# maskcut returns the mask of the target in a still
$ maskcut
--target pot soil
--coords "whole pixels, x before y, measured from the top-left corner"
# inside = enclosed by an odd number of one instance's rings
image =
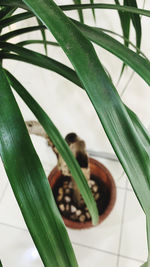
[[[59,209],[65,224],[68,227],[76,229],[80,229],[92,227],[91,217],[83,201],[79,208],[73,199],[72,186],[71,178],[67,176],[63,176],[57,167],[55,167],[50,174],[48,178],[54,195],[55,200]],[[98,208],[99,214],[99,223],[101,223],[110,213],[115,203],[116,197],[116,189],[114,181],[110,173],[106,167],[102,164],[94,159],[90,158],[90,168],[91,174],[90,178],[89,185],[90,186]]]

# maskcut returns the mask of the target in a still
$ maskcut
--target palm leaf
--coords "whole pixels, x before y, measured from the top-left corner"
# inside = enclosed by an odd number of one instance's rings
[[[124,6],[109,4],[104,4],[98,3],[96,4],[91,4],[73,5],[63,5],[59,6],[63,11],[67,11],[81,9],[105,9],[118,10],[123,12],[127,12],[135,14],[137,14],[150,17],[150,12],[149,10],[134,8],[135,7]],[[22,0],[0,0],[0,5],[3,6],[19,7],[24,9],[26,10],[30,10],[30,9],[27,5],[22,2]]]
[[[129,46],[131,46],[136,49],[137,49],[138,54],[140,54],[146,59],[147,59],[148,62],[148,59],[146,55],[140,50],[142,49],[139,49],[136,45],[132,44],[134,43],[132,42],[128,39],[124,38],[125,37],[113,31],[103,28],[101,28],[99,27],[100,30],[104,32],[112,34],[121,38],[121,39],[125,39],[127,41],[125,42],[129,42],[127,43],[131,45]]]
[[[42,109],[39,105],[25,89],[16,79],[17,78],[13,77],[7,70],[6,74],[7,73],[8,78],[11,85],[16,91],[31,110],[37,118],[58,150],[66,162],[78,186],[90,212],[92,217],[93,224],[96,224],[98,221],[98,214],[95,202],[93,198],[93,196],[85,178],[76,160],[73,156],[68,146],[55,126],[48,116]]]
[[[11,17],[6,18],[1,21],[0,25],[0,29],[4,29],[2,28],[7,27],[10,25],[21,21],[29,18],[33,17],[33,14],[30,12],[25,12],[20,14],[19,14],[11,16]]]
[[[24,40],[26,41],[22,41],[18,43],[17,44],[17,45],[22,46],[24,46],[34,44],[43,44],[43,41],[41,40]],[[46,41],[47,46],[48,45],[51,45],[59,47],[59,44],[56,42],[50,41]]]
[[[81,23],[84,23],[84,19],[82,10],[78,10],[78,12],[79,18]],[[76,4],[81,4],[81,0],[74,0],[72,1]]]
[[[150,267],[150,262],[147,262],[142,265],[140,266],[143,267]]]
[[[130,13],[130,16],[134,27],[136,32],[136,44],[137,48],[140,48],[141,42],[142,29],[141,28],[141,20],[139,15],[137,14]],[[126,5],[129,6],[137,8],[137,5],[136,0],[134,1],[128,0],[124,0],[126,1]]]
[[[126,47],[116,40],[110,36],[101,31],[99,28],[93,27],[87,26],[89,25],[82,24],[74,20],[72,20],[81,32],[90,40],[94,42],[112,53],[122,60],[134,70],[150,85],[150,75],[149,77],[150,69],[150,62],[142,57],[141,57],[133,51]],[[140,61],[142,63],[136,63]]]
[[[96,20],[95,9],[93,7],[92,9],[93,17],[96,22]],[[90,0],[90,3],[93,4],[94,4],[94,0]]]
[[[41,33],[43,41],[44,49],[45,49],[45,53],[47,56],[47,42],[45,41],[47,41],[46,37],[46,33],[44,28],[43,27],[43,23],[38,19],[37,18],[38,25],[41,26]]]
[[[127,40],[129,39],[130,27],[130,15],[128,13],[124,13],[120,11],[118,11],[118,12],[120,19],[122,29],[123,33],[124,41],[124,45],[128,47],[129,43]],[[121,71],[119,78],[119,80],[120,80],[122,76],[126,65],[124,64],[126,63],[123,63]],[[116,4],[120,5],[119,1],[117,0],[115,0],[115,2]],[[126,0],[124,0],[124,5],[126,5]]]
[[[144,127],[140,121],[134,113],[129,109],[125,106],[126,109],[131,119],[133,124],[136,129],[136,130],[140,136],[140,137],[146,145],[146,147],[149,147],[150,143],[150,139],[149,134]],[[75,74],[74,71],[70,69],[67,67],[66,69],[66,73],[68,73],[68,75],[67,79],[72,80],[72,82],[73,82],[78,85],[82,88],[83,88],[78,78]],[[18,88],[21,88],[22,85],[18,83],[17,82],[17,81],[11,74],[7,72],[7,74],[9,77],[11,81],[12,86]],[[61,64],[59,66],[59,74],[63,76],[64,78],[64,65],[58,62],[55,63]],[[43,67],[48,68],[46,65],[48,66],[48,64],[49,62],[42,64],[42,57],[41,60],[39,56],[39,62],[41,62],[41,67]],[[31,58],[35,58],[35,56],[37,53],[33,54],[29,54],[30,59]],[[57,72],[57,69],[56,68],[52,69],[56,72]],[[72,74],[74,73],[74,79],[72,79]],[[22,91],[26,90],[23,87],[22,86]],[[20,94],[21,90],[17,92]],[[35,65],[40,65],[40,63],[39,63]],[[17,86],[13,86],[15,84],[17,84]],[[16,56],[14,55],[10,54],[12,55],[10,56]],[[45,55],[44,58],[46,58]],[[50,63],[49,66],[49,68],[50,67]],[[40,55],[39,53],[38,55]]]
[[[0,5],[2,6],[15,7],[19,8],[19,7],[24,9],[27,10],[28,10],[27,6],[21,1],[23,0],[0,0]]]
[[[7,7],[3,7],[0,11],[0,20],[1,20],[8,17],[13,14],[13,13],[16,9],[17,8]]]
[[[128,39],[129,39],[130,25],[130,15],[128,13],[124,13],[120,11],[118,11],[118,12],[120,19],[121,24],[124,38],[124,42],[125,46],[129,47],[128,46],[129,43],[125,40]],[[120,5],[119,0],[115,0],[115,3],[118,5]],[[125,6],[125,1],[127,0],[124,0],[124,4]]]
[[[7,40],[15,37],[19,35],[35,31],[40,30],[45,27],[41,26],[30,26],[32,27],[27,27],[19,29],[12,31],[11,31],[0,36],[0,41],[7,41]]]
[[[150,70],[150,63],[142,57],[137,54],[131,50],[125,47],[119,42],[110,36],[102,32],[100,29],[84,25],[78,22],[73,20],[73,21],[83,34],[88,38],[99,45],[111,52],[122,60],[134,70],[149,84],[150,84],[150,78],[149,74]],[[54,64],[57,62],[39,53],[8,43],[0,42],[0,47],[19,54],[19,58],[17,55],[9,54],[1,52],[1,57],[4,58],[12,58],[20,60],[34,64],[40,66],[45,65],[42,67],[56,71],[59,73],[59,67],[58,70],[56,65],[60,66],[59,65],[62,63]],[[64,69],[66,69],[70,72],[72,72],[72,79],[74,79],[74,75],[71,69],[64,67]],[[67,78],[67,71],[63,74],[65,75],[63,76]],[[41,59],[41,64],[40,62]]]
[[[12,54],[5,52],[1,51],[0,53],[0,57],[1,59],[6,58],[23,61],[52,71],[56,72],[66,78],[75,83],[79,86],[82,86],[81,83],[77,77],[76,73],[70,68],[59,62],[41,54],[30,50],[26,48],[23,48],[19,46],[13,44],[2,42],[0,42],[0,47],[4,48],[2,49],[7,49],[8,51],[12,51],[19,54],[19,55]]]
[[[4,72],[0,67],[0,73],[1,77],[0,84],[0,97],[1,101],[0,110],[0,152],[3,163],[11,185],[21,210],[29,230],[45,266],[65,266],[77,266],[77,264],[69,239],[63,222],[56,206],[47,178],[29,137],[23,119],[9,85]]]
[[[137,133],[127,112],[115,88],[108,78],[101,64],[98,59],[93,47],[87,39],[81,33],[52,0],[43,0],[41,5],[37,5],[35,0],[23,0],[31,9],[45,24],[52,33],[65,52],[72,63],[80,79],[83,84],[88,95],[99,117],[107,135],[123,167],[133,186],[140,203],[147,216],[147,220],[150,221],[150,216],[149,212],[150,208],[149,198],[150,194],[150,179],[149,175],[150,171],[150,156],[142,141]],[[76,55],[76,51],[78,51],[78,58]],[[66,32],[66,26],[68,30]]]
[[[149,17],[150,15],[150,11],[148,10],[135,8],[135,7],[120,5],[106,4],[96,3],[98,4],[90,4],[74,5],[64,5],[58,6],[64,11],[68,11],[80,9],[100,9],[117,10],[123,12],[127,12],[131,13],[136,14],[147,16]],[[0,4],[1,2],[3,0],[0,0]]]

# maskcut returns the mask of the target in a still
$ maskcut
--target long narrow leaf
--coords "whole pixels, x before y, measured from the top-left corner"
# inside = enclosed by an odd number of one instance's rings
[[[150,156],[144,146],[138,135],[126,110],[115,88],[108,78],[103,68],[98,59],[93,47],[87,39],[80,32],[52,0],[43,0],[41,5],[37,5],[35,0],[23,0],[31,9],[43,22],[52,33],[65,52],[72,63],[80,79],[83,84],[88,95],[102,123],[106,133],[127,175],[131,181],[140,203],[147,216],[148,220],[150,219],[150,213],[149,215],[150,205],[149,201],[150,193]],[[78,50],[78,58],[76,55]]]
[[[148,10],[142,9],[138,9],[133,7],[123,6],[118,5],[97,3],[98,4],[91,4],[73,5],[63,5],[59,6],[63,11],[67,11],[81,9],[106,9],[119,10],[123,12],[132,12],[132,13],[150,17],[150,11]],[[22,8],[26,10],[30,10],[27,5],[26,5],[20,0],[0,0],[0,5],[5,6],[18,7]]]
[[[141,20],[139,14],[135,14],[131,13],[128,15],[130,15],[132,22],[136,32],[136,45],[139,49],[140,48],[141,42],[141,36],[142,32],[141,25]],[[138,8],[137,5],[136,0],[132,1],[128,0],[124,0],[126,1],[126,5],[132,7]]]
[[[150,11],[148,10],[135,8],[133,7],[117,5],[109,4],[105,4],[99,3],[101,4],[96,3],[98,4],[89,4],[73,5],[63,5],[59,6],[63,11],[67,11],[79,9],[99,9],[118,10],[124,12],[130,12],[136,14],[147,16],[149,17],[150,15]],[[1,3],[1,0],[0,1]]]
[[[36,52],[33,52],[29,50],[30,52],[28,55],[29,56],[25,59],[20,58],[23,60],[41,67],[52,70],[58,73],[64,77],[73,82],[77,85],[83,88],[81,84],[81,83],[73,70],[60,63],[56,61],[51,60],[51,59],[44,56]],[[148,132],[144,132],[147,131],[142,129],[144,129],[142,124],[141,124],[139,120],[133,112],[126,107],[128,114],[129,112],[130,118],[131,118],[134,125],[139,128],[138,133],[139,131],[142,132],[143,130],[143,135],[145,139],[146,137],[148,141],[147,148],[150,144],[150,140],[148,136]],[[17,60],[21,59],[18,57],[20,56],[5,53],[7,58],[11,58],[11,57]],[[20,54],[26,55],[26,53],[29,51],[27,50],[19,50]],[[27,61],[28,58],[30,58],[30,61]],[[32,60],[33,58],[37,60],[34,61]],[[41,55],[41,59],[40,57]],[[51,66],[52,64],[52,68]],[[18,50],[17,51],[18,53]],[[47,60],[44,60],[45,59]]]
[[[43,41],[44,49],[45,49],[45,53],[47,56],[47,49],[46,36],[45,28],[43,28],[43,24],[38,18],[37,21],[39,25],[40,27],[41,25],[41,33]]]
[[[125,40],[128,39],[129,39],[130,25],[130,15],[128,13],[124,13],[120,11],[118,11],[118,12],[120,19],[121,24],[124,38],[124,42],[125,46],[129,47],[128,46],[129,43]],[[115,3],[118,5],[120,5],[119,0],[115,0]],[[125,6],[125,1],[127,0],[124,0],[124,4]]]
[[[16,45],[23,46],[34,44],[43,44],[43,41],[41,40],[24,40],[26,41],[22,41],[18,43],[16,43],[18,44]],[[47,46],[48,45],[52,45],[55,46],[60,47],[58,43],[56,42],[50,41],[46,41]]]
[[[98,215],[96,205],[91,192],[87,183],[86,179],[83,174],[76,160],[73,156],[68,146],[55,126],[48,116],[42,109],[39,105],[25,89],[8,71],[7,75],[12,86],[24,101],[34,114],[37,118],[41,124],[60,153],[66,162],[79,188],[84,199],[91,214],[93,220],[93,224],[96,224],[98,221]]]
[[[82,10],[78,10],[78,12],[79,18],[81,23],[84,23],[84,19]],[[81,0],[74,0],[72,1],[76,4],[81,4]]]
[[[0,29],[4,29],[3,28],[15,23],[19,22],[26,19],[33,17],[33,14],[30,12],[25,12],[20,14],[14,15],[12,16],[2,20],[0,24]]]
[[[73,21],[83,34],[88,38],[99,45],[103,47],[117,56],[121,59],[132,68],[149,84],[150,84],[150,65],[149,61],[148,61],[141,57],[131,50],[125,47],[119,42],[110,36],[102,32],[101,30],[84,25],[78,22],[73,20]],[[46,68],[53,68],[51,62],[54,63],[54,68],[55,66],[55,61],[49,59],[49,58],[25,48],[20,48],[15,45],[8,43],[0,42],[0,47],[5,49],[5,48],[11,51],[13,51],[20,54],[20,58],[23,60],[33,64],[36,64],[40,66],[40,60],[42,60],[41,65],[41,67],[44,62]],[[14,56],[15,58],[15,55],[7,55],[9,58]],[[64,76],[67,77],[67,71]],[[6,57],[6,54],[2,54],[5,55]],[[25,57],[24,59],[22,58]],[[58,72],[59,74],[59,69]]]
[[[149,147],[150,145],[150,139],[149,134],[144,127],[140,121],[134,113],[129,109],[125,106],[126,109],[138,133],[139,135],[140,133],[140,138],[142,139],[144,144],[146,144],[146,147]],[[67,79],[73,82],[77,85],[83,88],[79,80],[74,71],[70,69],[67,66],[66,70],[66,75],[68,72],[68,76]],[[64,66],[66,67],[66,66],[62,64],[58,62],[55,62],[55,64],[59,64],[59,74],[63,76],[64,78]],[[42,60],[39,60],[41,63],[41,67],[43,67],[51,70],[49,61],[47,64],[44,63],[43,65]],[[8,59],[9,57],[9,56],[13,58],[14,56],[14,59],[19,60],[19,57],[17,55],[9,54],[8,55]],[[53,66],[52,70],[56,72],[57,72],[57,66],[56,69],[54,63]],[[49,64],[49,68],[45,66]],[[13,78],[11,77],[11,80],[15,79]],[[39,65],[40,63],[39,63],[35,65]],[[72,77],[72,76],[74,76],[73,80]],[[73,74],[75,75],[72,75]]]
[[[45,27],[41,26],[32,26],[30,27],[22,28],[17,30],[11,31],[7,33],[0,36],[0,41],[7,41],[7,40],[15,37],[19,35],[35,31],[40,30]]]
[[[87,26],[89,25],[82,24],[74,20],[73,21],[80,31],[89,39],[104,48],[112,53],[121,59],[125,63],[131,67],[134,70],[150,85],[150,74],[149,76],[150,70],[150,62],[146,60],[142,57],[137,54],[133,51],[126,47],[116,40],[103,32],[98,28]]]
[[[132,42],[128,39],[126,39],[126,43],[127,41],[129,45],[130,43],[130,47],[131,46],[136,49],[137,49],[138,54],[140,54],[146,59],[148,60],[146,61],[149,61],[147,57],[143,52],[142,50],[141,52],[141,50],[137,48],[137,46],[132,43],[134,42]],[[103,28],[99,28],[101,31],[112,34],[121,38],[122,39],[123,39],[125,38],[121,35],[113,31]]]
[[[118,10],[118,12],[120,19],[122,29],[124,38],[124,45],[128,47],[129,43],[127,40],[129,39],[130,27],[130,14],[122,12]],[[125,64],[124,62],[121,69],[121,71],[119,79],[120,80],[122,76],[126,65]],[[119,0],[115,0],[115,3],[119,5],[120,5]],[[127,0],[124,0],[124,4],[125,6],[125,1]]]
[[[3,7],[0,11],[0,20],[1,20],[7,17],[11,14],[16,10],[16,8],[8,7]]]
[[[95,9],[93,8],[92,7],[92,11],[95,22],[96,20]],[[94,0],[90,0],[90,3],[93,4],[94,4]]]
[[[0,42],[0,47],[8,50],[13,51],[19,54],[20,55],[11,54],[3,52],[0,52],[0,58],[8,58],[22,61],[27,62],[31,64],[45,68],[56,72],[80,86],[82,86],[81,83],[77,77],[76,73],[70,68],[59,62],[41,54],[30,50],[29,49],[20,47],[13,44],[3,43],[5,42]]]
[[[9,85],[4,72],[0,67],[0,97],[1,101],[0,110],[0,152],[3,163],[11,185],[21,210],[29,230],[45,266],[55,266],[60,267],[73,266],[77,266],[77,264],[69,239],[64,225],[54,200],[48,181],[38,157],[34,149],[26,129],[23,119]]]
[[[25,9],[25,10],[29,10],[29,8],[21,1],[23,0],[0,0],[0,5],[2,6],[15,7],[20,8],[18,7]]]

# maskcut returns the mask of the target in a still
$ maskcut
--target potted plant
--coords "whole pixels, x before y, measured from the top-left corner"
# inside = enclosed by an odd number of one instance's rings
[[[91,217],[86,206],[79,190],[63,158],[51,141],[47,134],[38,122],[34,121],[27,121],[26,124],[29,133],[44,137],[47,141],[47,143],[52,149],[56,156],[57,160],[57,165],[53,169],[48,177],[50,185],[52,189],[56,203],[62,216],[66,226],[75,229],[83,229],[88,228],[92,226]],[[109,215],[113,208],[115,203],[116,197],[116,187],[112,176],[108,169],[101,163],[93,158],[89,158],[88,154],[86,150],[86,146],[85,141],[80,138],[77,134],[73,133],[68,133],[65,139],[72,153],[76,159],[83,173],[92,192],[94,198],[97,204],[98,211],[99,215],[99,224]]]
[[[142,77],[150,85],[150,62],[140,53],[141,31],[140,15],[150,16],[150,11],[137,8],[136,1],[124,1],[124,5],[120,5],[118,0],[113,4],[94,4],[58,6],[53,0],[0,0],[0,14],[1,20],[0,55],[1,59],[0,76],[0,97],[1,101],[0,110],[0,153],[11,185],[29,230],[45,266],[78,266],[66,231],[56,205],[46,177],[38,157],[29,138],[25,125],[11,89],[12,86],[33,112],[66,162],[78,186],[92,218],[93,224],[98,224],[98,212],[91,192],[77,162],[70,151],[66,143],[53,123],[47,115],[21,84],[13,75],[3,68],[3,60],[7,58],[30,63],[56,72],[73,82],[86,91],[93,105],[116,154],[120,161],[130,181],[138,199],[146,215],[148,250],[150,246],[150,238],[149,233],[150,229],[149,198],[150,194],[149,159],[150,152],[149,147],[149,134],[135,114],[123,103],[118,93],[96,54],[91,42],[94,42],[118,57]],[[50,30],[68,57],[73,66],[74,70],[55,60],[26,48],[22,47],[23,44],[15,44],[7,41],[19,34],[35,30],[34,27],[3,33],[3,28],[14,23],[34,16],[38,19],[39,24],[38,29],[42,29],[45,47],[46,43],[44,31],[45,27]],[[101,29],[89,26],[69,18],[63,11],[78,9],[81,19],[82,15],[81,10],[86,8],[95,9],[105,8],[118,10],[123,31],[124,45],[108,35]],[[137,38],[136,47],[136,52],[128,48],[129,29],[131,20],[135,28]],[[147,261],[143,266],[146,267],[150,266],[150,252]],[[21,7],[20,13],[15,15],[14,12]],[[42,209],[42,216],[38,213]],[[28,39],[26,43],[33,42]]]
[[[52,170],[49,176],[49,182],[53,191],[54,197],[63,219],[66,226],[75,229],[83,229],[88,228],[92,226],[91,217],[86,206],[78,188],[65,163],[61,156],[59,154],[58,159],[58,163],[56,167]],[[99,219],[98,223],[100,223],[109,215],[113,208],[115,203],[116,197],[116,187],[112,176],[107,168],[101,163],[93,158],[89,158],[83,148],[83,140],[78,139],[69,145],[72,152],[78,162],[81,169],[84,174],[92,193],[98,208]],[[76,135],[75,133],[71,133],[66,136],[66,140],[71,137]]]

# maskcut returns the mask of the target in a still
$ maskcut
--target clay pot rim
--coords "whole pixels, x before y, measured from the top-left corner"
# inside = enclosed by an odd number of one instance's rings
[[[116,199],[116,186],[113,178],[110,172],[109,171],[103,164],[96,160],[92,158],[89,158],[90,164],[91,164],[95,165],[102,170],[105,175],[106,175],[109,182],[109,186],[111,194],[110,201],[106,209],[103,214],[99,216],[99,220],[97,225],[96,226],[103,222],[108,216],[111,212],[114,206]],[[66,226],[73,229],[85,229],[93,227],[92,222],[90,221],[82,222],[78,222],[70,220],[61,215]],[[61,173],[57,166],[55,167],[54,167],[50,174],[48,178],[50,184],[51,186],[51,181],[52,177],[59,176],[61,176]],[[50,187],[54,188],[53,187],[55,183]],[[97,177],[100,179],[101,181],[101,177]],[[59,179],[58,177],[57,180]]]

